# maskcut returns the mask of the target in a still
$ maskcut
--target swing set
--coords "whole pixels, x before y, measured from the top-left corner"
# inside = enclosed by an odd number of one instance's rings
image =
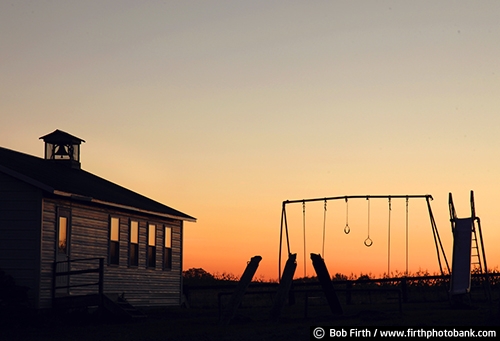
[[[427,207],[436,250],[438,262],[441,274],[445,275],[441,258],[443,257],[447,272],[450,273],[450,269],[441,241],[431,207],[430,202],[433,198],[430,194],[425,195],[355,195],[305,199],[295,200],[287,200],[282,202],[282,209],[280,233],[279,260],[279,280],[281,280],[282,259],[284,236],[286,241],[286,248],[289,259],[292,255],[290,245],[289,232],[287,220],[286,209],[287,205],[293,204],[302,203],[303,252],[304,256],[304,277],[306,277],[306,203],[313,202],[323,201],[323,222],[322,251],[321,255],[324,257],[325,252],[327,207],[329,201],[341,200],[345,200],[345,222],[344,233],[348,235],[351,231],[349,224],[349,200],[358,199],[365,199],[367,203],[367,236],[363,243],[367,247],[371,247],[374,242],[370,237],[370,201],[374,199],[386,199],[388,202],[388,252],[388,274],[390,273],[391,225],[392,200],[404,199],[406,210],[405,214],[406,242],[406,274],[408,274],[408,262],[409,256],[408,251],[409,237],[409,204],[410,200],[419,199],[425,199]]]

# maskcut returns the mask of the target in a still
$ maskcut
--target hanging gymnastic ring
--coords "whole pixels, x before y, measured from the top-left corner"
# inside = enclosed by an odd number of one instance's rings
[[[344,227],[344,232],[345,234],[349,234],[350,232],[350,228],[346,223],[345,229]]]
[[[373,245],[373,241],[368,237],[364,242],[365,246],[369,247]]]

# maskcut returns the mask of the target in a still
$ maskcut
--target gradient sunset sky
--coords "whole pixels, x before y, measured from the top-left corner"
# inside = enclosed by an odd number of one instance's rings
[[[197,218],[197,223],[185,223],[184,269],[195,267],[214,273],[241,275],[251,256],[263,256],[256,278],[277,279],[281,204],[283,200],[350,195],[431,194],[434,217],[451,267],[452,239],[448,208],[448,193],[452,193],[459,218],[470,216],[469,194],[474,191],[477,215],[481,218],[488,264],[492,270],[500,264],[499,188],[500,160],[500,1],[15,1],[0,1],[0,146],[43,157],[43,142],[38,138],[58,128],[85,140],[81,150],[82,168]],[[349,201],[350,235],[345,235],[346,209],[344,201],[329,202],[327,210],[325,258],[330,273],[381,275],[388,270],[405,272],[406,237],[404,200],[393,200],[391,214],[391,257],[388,265],[388,201],[380,199],[370,201],[370,237],[374,243],[369,249],[363,243],[368,233],[367,200]],[[425,200],[409,200],[409,271],[439,271]],[[287,206],[292,250],[298,257],[297,275],[315,275],[308,256],[304,270],[302,204]],[[323,202],[306,204],[306,253],[322,253]]]

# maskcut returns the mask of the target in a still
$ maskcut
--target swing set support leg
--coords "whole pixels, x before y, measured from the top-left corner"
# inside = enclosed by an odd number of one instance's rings
[[[270,315],[271,320],[276,321],[279,319],[282,310],[285,303],[290,290],[293,279],[294,274],[297,266],[296,259],[296,254],[290,254],[285,266],[279,285],[278,290],[274,298],[273,304]]]
[[[334,289],[331,278],[327,269],[324,261],[322,257],[318,254],[311,253],[311,259],[319,281],[325,294],[326,298],[331,310],[334,315],[343,315],[343,310],[337,295]]]

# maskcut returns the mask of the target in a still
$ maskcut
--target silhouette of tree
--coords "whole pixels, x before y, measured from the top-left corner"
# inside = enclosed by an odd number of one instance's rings
[[[214,274],[214,278],[218,281],[227,282],[235,282],[239,281],[239,277],[231,273],[224,272],[220,274],[218,273]]]
[[[343,281],[348,280],[348,277],[340,273],[336,273],[332,278],[333,281]]]
[[[184,284],[193,285],[202,285],[214,283],[216,279],[213,275],[201,268],[191,268],[183,272],[183,274]]]

